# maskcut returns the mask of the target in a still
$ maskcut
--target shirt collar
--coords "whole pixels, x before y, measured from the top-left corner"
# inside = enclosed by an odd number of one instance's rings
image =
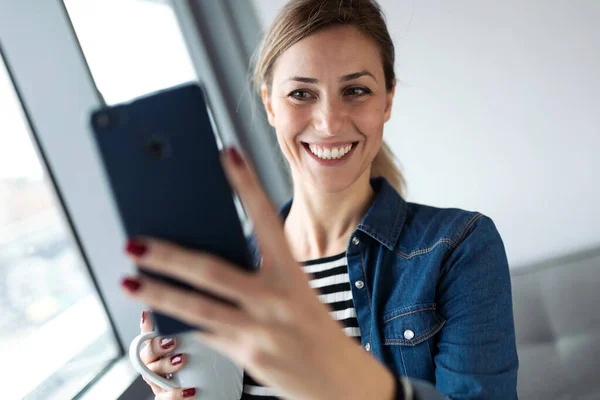
[[[400,235],[401,230],[405,220],[407,211],[406,202],[394,188],[389,183],[385,178],[380,177],[370,179],[370,183],[376,194],[372,204],[356,229],[363,232],[391,250],[394,249]],[[293,198],[282,206],[279,213],[284,221],[289,213]]]

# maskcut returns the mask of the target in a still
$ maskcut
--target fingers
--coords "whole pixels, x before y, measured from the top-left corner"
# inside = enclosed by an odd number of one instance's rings
[[[185,362],[185,357],[181,357],[181,362],[174,365],[171,363],[169,358],[161,359],[161,357],[175,349],[176,344],[174,338],[164,337],[157,337],[146,341],[146,346],[140,351],[140,358],[144,364],[146,364],[151,371],[163,376],[168,373],[172,373],[177,371],[182,368]],[[146,310],[142,312],[142,317],[140,323],[140,329],[142,333],[153,331],[153,325],[151,312]],[[143,376],[144,381],[148,384],[155,395],[158,395],[165,392],[161,387],[153,383]],[[167,363],[171,365],[163,365]]]
[[[150,311],[144,310],[142,313],[142,315],[140,323],[140,329],[142,333],[152,332],[153,328],[153,322],[152,315]]]
[[[283,233],[282,223],[269,198],[261,186],[252,169],[235,148],[231,147],[223,152],[222,161],[228,180],[240,198],[254,225],[254,229],[261,247],[265,253],[270,254],[282,264],[293,260]]]
[[[168,337],[156,337],[149,341],[149,343],[141,350],[140,354],[140,358],[143,363],[147,365],[159,359],[165,355],[173,351],[176,346],[176,342],[174,338]]]
[[[174,373],[180,370],[184,365],[187,357],[183,354],[175,354],[170,356],[166,356],[158,360],[147,365],[148,368],[153,372],[158,375],[165,376],[165,375]]]
[[[240,309],[198,293],[168,284],[146,276],[141,276],[136,278],[126,278],[123,285],[128,295],[149,305],[153,309],[172,316],[194,326],[201,326],[226,337],[233,337],[242,329],[252,325],[253,321],[249,315]],[[135,281],[136,289],[131,289],[131,281]],[[155,346],[151,347],[156,350]]]
[[[143,378],[146,383],[150,386],[152,390],[155,395],[155,400],[190,400],[196,398],[196,389],[192,388],[178,389],[170,391],[166,391],[157,385],[156,385],[147,379]]]
[[[159,393],[156,395],[155,400],[186,400],[195,399],[196,392],[196,388],[188,388],[184,389],[178,389],[171,391]]]
[[[145,365],[149,364],[154,362],[175,349],[176,343],[175,339],[170,337],[158,337],[145,341],[146,345],[140,352],[140,358]],[[143,311],[140,323],[140,328],[142,333],[153,331],[152,313],[149,311]]]
[[[127,251],[129,255],[137,265],[144,269],[174,278],[233,302],[238,303],[251,299],[253,291],[259,291],[259,281],[254,274],[244,271],[219,257],[208,253],[185,248],[176,244],[153,238],[139,237],[129,242],[128,249],[134,242],[134,246],[142,246],[145,250],[137,255]]]

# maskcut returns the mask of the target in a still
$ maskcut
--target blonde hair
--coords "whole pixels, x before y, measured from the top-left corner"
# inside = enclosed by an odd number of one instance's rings
[[[277,16],[264,37],[255,61],[253,77],[256,90],[260,96],[263,84],[271,92],[273,66],[280,55],[292,45],[314,33],[325,28],[338,25],[346,25],[355,27],[364,35],[373,39],[378,45],[380,50],[385,78],[386,89],[389,93],[395,85],[394,60],[394,46],[386,25],[383,13],[376,0],[291,0],[284,7]],[[384,142],[373,161],[371,169],[371,177],[383,176],[401,195],[404,191],[405,181],[394,156],[388,145]]]

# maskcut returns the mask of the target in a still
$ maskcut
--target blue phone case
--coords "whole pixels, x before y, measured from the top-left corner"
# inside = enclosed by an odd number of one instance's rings
[[[218,147],[208,111],[204,92],[198,84],[189,84],[153,93],[128,103],[102,109],[92,113],[91,120],[95,138],[127,236],[145,235],[165,239],[187,247],[214,253],[249,271],[254,269],[234,200],[233,194],[220,163]],[[202,328],[194,327],[157,312],[153,313],[156,329],[163,335],[171,335]],[[183,287],[189,286],[169,278],[140,270],[140,272]]]

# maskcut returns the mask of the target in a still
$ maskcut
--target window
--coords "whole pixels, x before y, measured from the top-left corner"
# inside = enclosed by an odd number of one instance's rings
[[[36,152],[30,136],[27,123],[3,60],[0,59],[0,175],[0,316],[0,353],[4,362],[0,363],[0,375],[9,384],[3,385],[2,398],[15,399],[61,399],[73,397],[120,354],[110,323],[61,210],[49,178]]]
[[[138,96],[186,82],[196,80],[196,76],[172,8],[167,2],[143,0],[65,0],[64,2],[96,85],[108,104],[113,104],[126,101]]]
[[[135,267],[119,249],[126,239],[89,131],[89,113],[103,104],[120,103],[163,88],[201,79],[210,97],[215,119],[228,144],[247,138],[248,149],[255,157],[273,192],[281,196],[288,183],[272,159],[262,154],[275,140],[266,123],[254,118],[250,102],[241,101],[248,89],[246,73],[248,51],[239,45],[252,42],[256,32],[251,7],[247,0],[180,2],[161,0],[65,0],[61,2],[38,2],[33,9],[30,1],[0,2],[0,61],[9,65],[10,77],[2,65],[0,84],[0,349],[3,360],[0,376],[12,385],[3,390],[1,399],[116,398],[126,393],[133,398],[146,398],[150,390],[139,378],[122,351],[139,332],[139,316],[144,306],[127,300],[117,284],[124,274],[133,272]],[[180,28],[193,51],[189,55]],[[198,27],[211,31],[201,36]]]
[[[97,290],[75,240],[43,161],[38,155],[30,134],[29,125],[3,60],[0,61],[0,231],[0,353],[6,362],[0,363],[0,375],[12,384],[3,389],[2,399],[65,399],[74,397],[123,354]],[[167,3],[129,0],[109,1],[66,0],[65,6],[96,85],[107,103],[114,104],[160,89],[196,79],[172,9]]]

